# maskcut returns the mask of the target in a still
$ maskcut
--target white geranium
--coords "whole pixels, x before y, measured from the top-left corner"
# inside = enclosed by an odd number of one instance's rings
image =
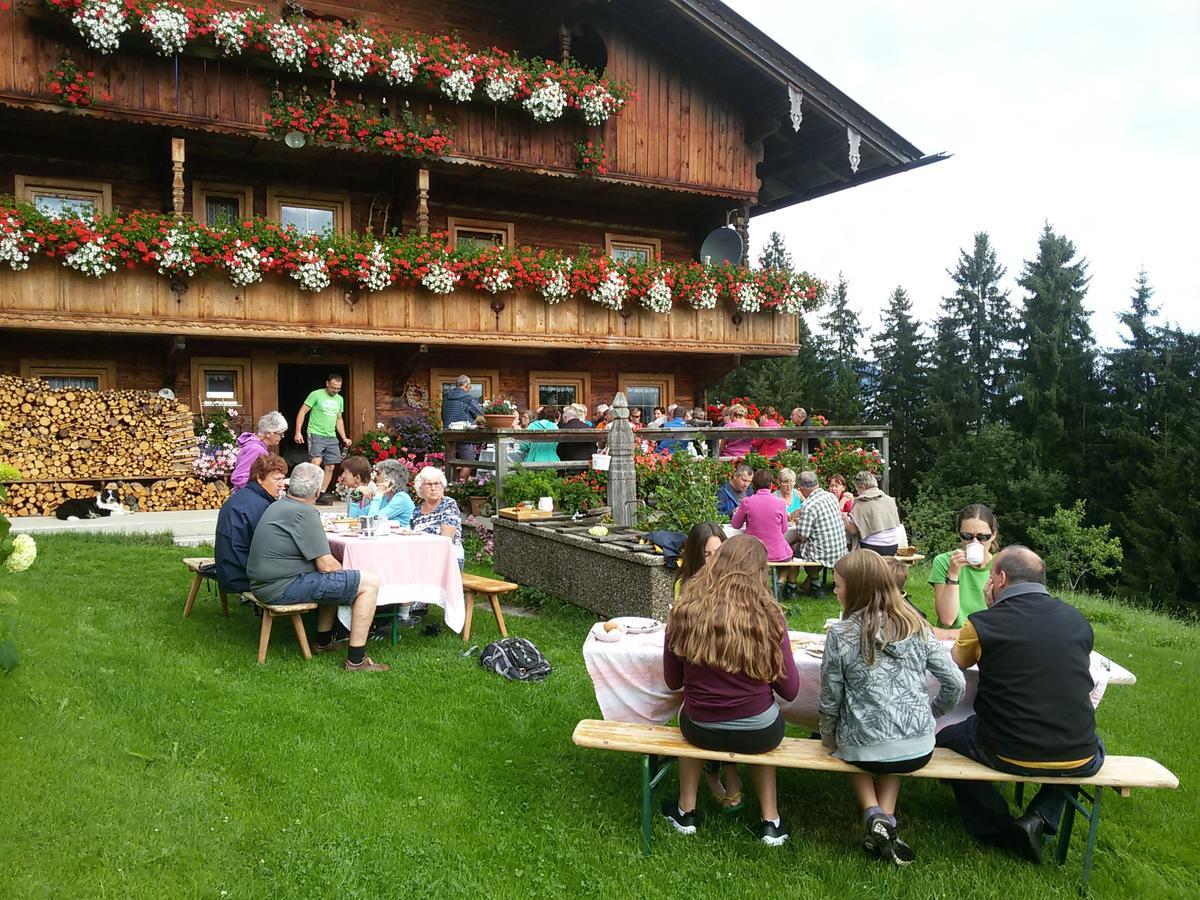
[[[695,309],[700,310],[712,309],[716,307],[718,302],[718,293],[716,288],[710,284],[706,284],[690,297],[691,306]]]
[[[567,104],[567,96],[561,85],[552,79],[547,78],[538,86],[524,102],[524,106],[537,122],[550,122],[560,118]]]
[[[762,309],[762,296],[756,285],[748,282],[738,286],[735,291],[736,305],[739,311],[746,313],[755,313]]]
[[[795,284],[789,284],[788,288],[783,294],[782,300],[776,311],[781,314],[799,314],[803,309],[803,303],[804,295]]]
[[[291,277],[297,282],[302,290],[317,292],[323,291],[330,285],[331,280],[323,257],[314,252],[309,252],[301,255],[303,260],[291,273]]]
[[[672,292],[670,288],[662,277],[657,277],[642,297],[642,305],[656,313],[667,314],[672,311]]]
[[[37,252],[37,244],[31,240],[32,235],[22,231],[19,227],[5,225],[5,230],[0,231],[0,263],[7,263],[13,271],[21,271],[27,269],[32,255]]]
[[[4,564],[5,570],[13,574],[23,572],[32,566],[37,556],[37,548],[34,540],[29,534],[18,534],[13,539],[11,552]]]
[[[238,55],[243,51],[247,41],[246,26],[249,17],[246,12],[222,10],[214,14],[210,21],[214,43],[223,54],[227,56]]]
[[[117,271],[114,259],[116,254],[114,250],[104,247],[105,241],[101,236],[90,241],[83,243],[74,250],[66,254],[64,258],[64,264],[87,276],[99,278],[108,273]]]
[[[554,304],[567,300],[570,296],[570,285],[566,267],[555,267],[547,278],[545,284],[541,286],[540,291],[547,303]]]
[[[381,291],[390,286],[394,280],[391,263],[386,254],[383,247],[379,242],[375,242],[370,252],[366,254],[366,259],[358,271],[358,282],[366,291]]]
[[[148,36],[151,43],[161,56],[174,56],[182,52],[189,36],[190,24],[186,15],[179,9],[163,3],[149,9],[142,19],[142,29]]]
[[[264,257],[256,247],[237,239],[232,246],[231,258],[225,261],[225,266],[229,274],[231,282],[237,287],[245,287],[261,281],[263,277],[263,270],[271,261],[269,257]]]
[[[192,252],[199,247],[194,236],[183,227],[177,226],[168,231],[163,240],[159,260],[158,272],[165,275],[174,274],[193,276],[196,270]]]
[[[599,85],[592,85],[582,92],[578,101],[578,106],[588,125],[595,126],[603,124],[609,117],[617,105],[617,101],[609,92]]]
[[[83,0],[70,19],[90,47],[104,54],[112,53],[118,48],[121,35],[131,27],[124,4],[119,0]]]
[[[589,297],[593,302],[611,309],[617,310],[621,309],[628,295],[628,284],[626,280],[619,272],[612,270],[607,273],[602,281],[590,292]]]
[[[352,32],[344,32],[335,39],[325,56],[326,63],[335,77],[352,80],[362,80],[368,72],[374,47],[374,40],[369,35]]]
[[[282,67],[292,69],[297,72],[302,71],[307,54],[307,43],[305,37],[305,30],[284,22],[275,22],[269,28],[266,36],[271,55],[275,62]]]
[[[432,293],[442,295],[452,292],[460,279],[459,275],[440,262],[435,262],[430,265],[428,270],[421,280],[421,284]]]
[[[384,74],[387,81],[393,85],[407,85],[413,81],[417,61],[415,57],[404,48],[391,48],[388,57],[388,64]]]
[[[461,103],[470,100],[475,86],[471,73],[461,69],[457,69],[441,80],[441,91],[449,98]]]
[[[481,280],[483,285],[490,293],[495,294],[512,289],[513,285],[512,277],[508,271],[502,268],[491,268],[486,272]]]
[[[484,82],[484,91],[489,100],[497,103],[509,101],[513,98],[517,85],[516,74],[509,69],[496,69],[491,72]]]

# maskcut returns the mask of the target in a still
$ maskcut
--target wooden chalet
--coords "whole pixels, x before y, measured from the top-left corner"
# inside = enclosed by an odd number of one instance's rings
[[[573,108],[556,121],[538,122],[518,103],[488,103],[479,84],[471,101],[460,104],[427,86],[333,76],[323,64],[288,73],[260,47],[224,57],[206,37],[192,38],[181,52],[162,55],[135,18],[112,53],[94,50],[71,20],[80,0],[48,6],[19,0],[0,9],[0,191],[52,213],[65,205],[105,213],[141,210],[192,217],[202,225],[257,216],[341,235],[447,231],[450,241],[552,249],[574,255],[582,244],[621,260],[694,263],[710,230],[730,224],[745,234],[751,217],[934,161],[717,0],[416,0],[404,4],[365,0],[265,3],[266,17],[333,29],[368,20],[387,33],[457,34],[465,45],[557,60],[569,55],[592,72],[630,84],[637,95],[600,125],[590,127]],[[235,402],[248,420],[277,407],[291,420],[303,397],[331,371],[345,372],[348,426],[356,436],[413,401],[438,403],[443,387],[464,371],[489,395],[508,395],[523,407],[573,398],[595,404],[624,389],[634,405],[701,401],[702,388],[749,356],[797,354],[797,316],[768,309],[742,315],[726,298],[709,310],[677,302],[668,315],[631,302],[618,312],[578,295],[552,305],[529,287],[493,294],[464,286],[440,295],[408,282],[370,293],[336,282],[315,293],[275,273],[242,288],[212,270],[181,278],[143,264],[88,278],[40,252],[19,272],[0,260],[0,372],[43,376],[60,386],[173,390],[199,411]],[[283,136],[265,123],[276,89],[406,108],[421,122],[448,122],[454,145],[446,154],[417,158]],[[70,109],[50,86],[67,56],[90,77],[90,102]],[[581,172],[576,142],[602,141],[608,156],[605,174]],[[248,4],[219,0],[207,9],[245,10]]]

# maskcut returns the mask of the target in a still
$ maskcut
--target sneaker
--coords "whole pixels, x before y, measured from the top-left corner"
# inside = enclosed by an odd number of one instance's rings
[[[760,840],[765,844],[772,846],[781,846],[789,839],[789,835],[786,825],[781,818],[779,826],[765,820],[760,823]]]
[[[696,815],[695,810],[685,813],[680,812],[675,801],[663,801],[661,809],[663,815],[680,835],[693,835],[696,831]]]
[[[313,653],[317,655],[328,653],[341,648],[347,644],[349,638],[334,638],[329,644],[322,646],[314,643],[312,647]]]
[[[874,858],[881,858],[884,854],[885,850],[895,837],[895,830],[886,817],[881,815],[873,815],[866,824],[863,846]]]
[[[899,866],[904,866],[912,863],[915,859],[915,853],[910,846],[897,835],[892,840],[883,852],[884,857]]]
[[[353,664],[347,659],[344,665],[344,670],[352,672],[384,672],[389,670],[390,666],[386,664],[377,663],[369,657],[365,656],[360,664]]]

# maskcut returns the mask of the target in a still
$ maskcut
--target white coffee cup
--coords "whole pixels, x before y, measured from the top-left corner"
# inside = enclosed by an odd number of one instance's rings
[[[973,541],[967,545],[965,550],[967,564],[974,566],[979,566],[984,562],[985,552],[983,545],[975,541]]]
[[[553,512],[553,498],[548,496],[539,498],[537,506],[539,511],[548,512]]]

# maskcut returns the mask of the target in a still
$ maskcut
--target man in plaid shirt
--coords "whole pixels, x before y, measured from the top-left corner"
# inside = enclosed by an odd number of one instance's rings
[[[794,544],[794,551],[797,558],[820,563],[830,568],[847,552],[847,534],[838,501],[833,495],[819,487],[816,472],[804,471],[797,477],[797,488],[804,500],[793,528],[788,531],[787,539]]]

